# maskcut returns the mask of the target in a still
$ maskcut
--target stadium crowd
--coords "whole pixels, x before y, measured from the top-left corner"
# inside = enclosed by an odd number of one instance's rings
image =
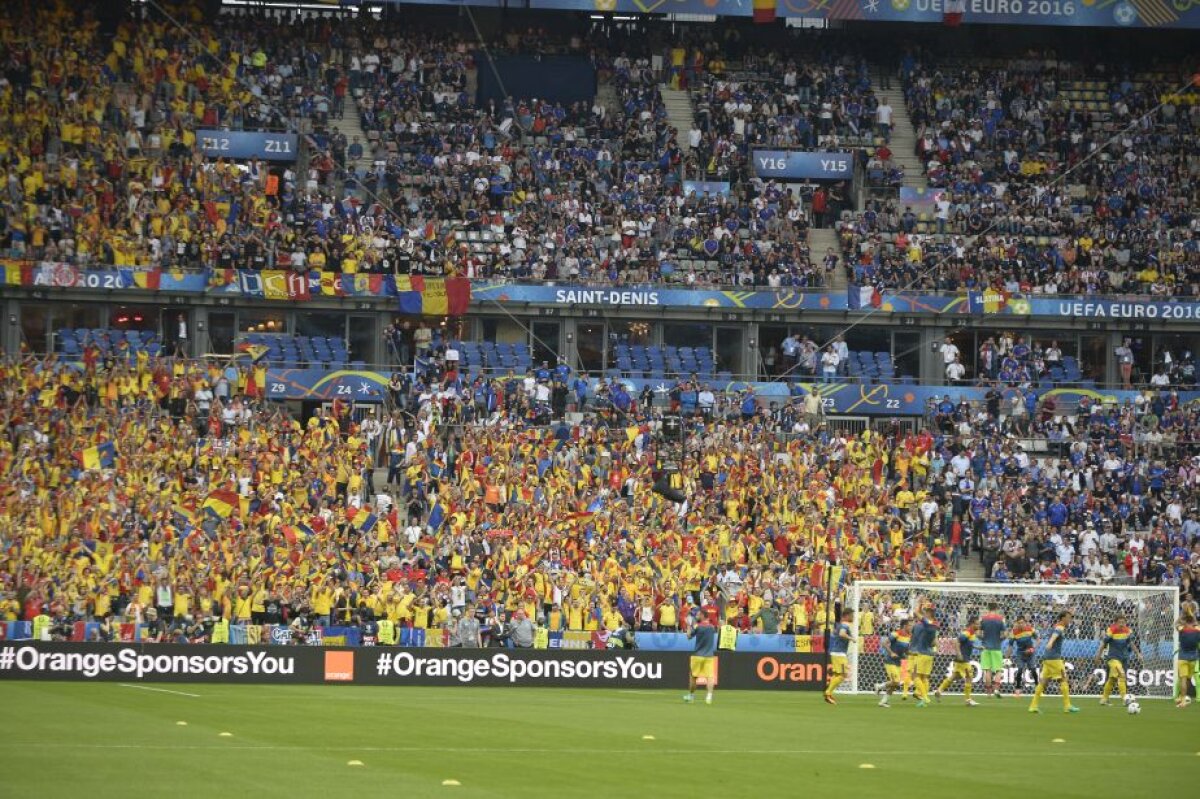
[[[1193,84],[1180,89],[1191,69],[1114,67],[1101,61],[1082,63],[1035,55],[988,65],[940,60],[932,53],[907,54],[899,67],[906,101],[930,186],[918,203],[874,198],[861,212],[845,213],[837,225],[849,271],[859,284],[947,291],[990,288],[1010,294],[1129,294],[1193,297],[1200,293],[1200,246],[1195,154],[1200,133],[1200,94]]]
[[[562,373],[465,384],[450,363],[392,380],[385,412],[355,417],[343,403],[303,421],[264,399],[262,368],[251,364],[157,360],[94,363],[81,372],[53,358],[4,361],[0,466],[0,618],[102,621],[96,635],[111,635],[121,621],[142,623],[153,640],[206,640],[215,624],[321,625],[387,622],[459,636],[463,618],[494,631],[543,627],[604,633],[675,629],[698,607],[747,631],[819,632],[826,621],[826,593],[855,578],[949,580],[967,557],[980,557],[993,580],[1175,583],[1194,595],[1200,588],[1200,450],[1197,411],[1166,404],[1163,396],[1120,408],[1082,407],[1059,440],[1063,456],[1046,458],[1023,447],[1056,419],[1039,409],[1033,424],[1016,401],[972,409],[947,397],[920,431],[903,435],[897,427],[851,435],[830,427],[814,395],[778,407],[743,394],[693,407],[693,386],[666,400],[629,396],[618,383],[584,390],[585,421],[568,423],[547,400]],[[1177,440],[1159,447],[1137,437],[1151,416]],[[683,502],[671,501],[653,489],[662,480],[682,491]],[[376,480],[375,463],[387,465],[387,478]]]
[[[825,273],[808,262],[807,217],[796,200],[775,196],[683,197],[679,132],[669,127],[648,54],[627,54],[627,40],[564,43],[565,50],[588,55],[616,93],[615,107],[598,102],[568,107],[523,97],[477,109],[466,91],[477,42],[455,35],[322,17],[295,24],[249,11],[208,20],[179,8],[169,20],[145,6],[113,36],[103,35],[87,8],[57,1],[43,4],[8,3],[0,15],[0,37],[8,46],[0,110],[7,181],[0,224],[0,242],[12,257],[88,264],[417,273],[520,278],[568,277],[584,282],[821,285]],[[196,128],[271,129],[301,131],[311,152],[306,163],[207,161],[197,152]],[[337,128],[349,102],[356,106],[368,141],[351,141]],[[517,36],[508,49],[530,45]]]

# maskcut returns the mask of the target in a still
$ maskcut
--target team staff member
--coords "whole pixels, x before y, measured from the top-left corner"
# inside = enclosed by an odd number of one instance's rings
[[[1113,623],[1106,631],[1101,643],[1100,658],[1102,662],[1106,661],[1107,676],[1102,691],[1100,705],[1108,705],[1110,696],[1114,688],[1118,690],[1122,700],[1126,701],[1126,672],[1131,651],[1131,640],[1132,630],[1127,626],[1125,614],[1118,614]]]
[[[970,706],[978,706],[977,702],[972,699],[972,683],[974,675],[971,660],[976,646],[979,642],[978,631],[978,621],[973,619],[959,635],[957,639],[958,650],[954,659],[953,670],[941,683],[934,693],[935,698],[940,702],[941,695],[944,691],[949,689],[956,679],[961,679],[964,685],[965,705]]]
[[[844,610],[841,615],[841,619],[835,628],[830,647],[829,681],[824,694],[824,699],[826,703],[833,705],[837,704],[833,697],[833,693],[846,677],[848,665],[848,651],[853,635],[851,624],[853,617],[853,610]]]
[[[689,692],[684,697],[685,702],[693,702],[694,692],[700,678],[705,680],[707,693],[705,703],[712,704],[713,698],[717,643],[718,645],[717,631],[706,614],[701,613],[687,635],[695,641],[695,648],[690,660]]]
[[[1178,630],[1178,641],[1179,649],[1176,686],[1177,690],[1176,707],[1183,708],[1191,704],[1196,695],[1197,687],[1194,682],[1200,670],[1200,625],[1194,612],[1190,609],[1185,609]]]
[[[1041,677],[1029,707],[1029,713],[1040,713],[1039,703],[1045,689],[1051,681],[1058,680],[1060,687],[1064,713],[1077,713],[1079,709],[1071,704],[1068,681],[1065,670],[1062,652],[1062,647],[1067,627],[1072,619],[1072,611],[1063,611],[1058,617],[1043,654]]]

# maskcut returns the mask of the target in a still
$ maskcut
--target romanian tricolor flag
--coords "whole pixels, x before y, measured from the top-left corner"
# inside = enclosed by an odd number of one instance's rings
[[[238,493],[228,490],[221,489],[210,492],[202,506],[202,510],[211,516],[215,516],[221,519],[227,519],[233,514],[234,510],[240,507],[240,499]]]
[[[156,291],[161,287],[161,270],[121,269],[120,273],[122,287]]]
[[[115,462],[115,444],[111,442],[107,442],[84,449],[75,454],[84,469],[89,470],[112,468]]]
[[[773,22],[776,18],[777,4],[777,0],[753,0],[753,22],[763,24]]]
[[[261,344],[254,344],[247,342],[238,345],[238,349],[239,353],[249,356],[253,362],[258,362],[269,350],[268,346]]]
[[[312,530],[306,526],[302,525],[285,525],[280,529],[284,537],[291,546],[307,544],[312,538]]]
[[[17,286],[26,285],[31,282],[31,269],[23,264],[19,261],[13,261],[5,260],[3,263],[4,277],[3,284],[11,286]]]
[[[466,278],[428,278],[421,276],[397,276],[395,280],[400,312],[404,314],[431,316],[456,316],[466,314],[472,297],[470,280]]]
[[[362,533],[368,533],[374,528],[378,521],[377,517],[367,509],[363,508],[358,511],[351,521],[353,527]]]

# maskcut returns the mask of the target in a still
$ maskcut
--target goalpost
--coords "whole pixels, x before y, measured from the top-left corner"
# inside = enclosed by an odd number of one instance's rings
[[[882,643],[904,618],[911,618],[920,601],[931,600],[942,632],[937,643],[933,676],[935,683],[950,672],[958,635],[972,618],[983,614],[990,603],[996,603],[1009,629],[1022,616],[1037,630],[1037,665],[1058,613],[1069,609],[1075,614],[1062,649],[1072,695],[1097,696],[1105,680],[1104,665],[1096,660],[1104,633],[1119,612],[1124,613],[1135,643],[1127,672],[1128,690],[1131,696],[1170,698],[1174,694],[1176,639],[1179,605],[1177,587],[862,581],[854,584],[848,597],[848,607],[854,610],[854,645],[850,649],[846,690],[853,693],[870,693],[885,677]],[[1010,647],[1006,641],[1002,679],[1005,695],[1011,695],[1018,678]],[[973,662],[974,684],[983,692],[977,653]]]

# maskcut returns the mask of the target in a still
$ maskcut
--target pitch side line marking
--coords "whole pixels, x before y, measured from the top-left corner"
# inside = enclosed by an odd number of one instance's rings
[[[836,750],[820,749],[725,749],[717,750],[642,748],[624,749],[567,748],[438,747],[413,747],[254,745],[237,746],[223,745],[185,745],[49,743],[29,742],[0,743],[0,749],[47,748],[72,749],[123,750],[129,749],[203,751],[211,750],[280,751],[310,752],[315,751],[328,751],[416,753],[501,753],[524,754],[612,754],[749,755],[794,755],[839,756],[848,754],[845,749]],[[1001,752],[981,750],[974,752],[957,752],[966,756],[1021,757],[1112,757],[1129,756],[1131,752],[1124,750],[1102,751],[1021,751]],[[852,756],[868,755],[898,757],[914,757],[927,755],[929,750],[856,750]],[[1140,757],[1194,757],[1191,752],[1144,751],[1136,754]]]
[[[196,698],[200,698],[201,695],[192,693],[162,688],[132,684],[125,684],[123,683],[119,686],[122,687],[149,691]]]

